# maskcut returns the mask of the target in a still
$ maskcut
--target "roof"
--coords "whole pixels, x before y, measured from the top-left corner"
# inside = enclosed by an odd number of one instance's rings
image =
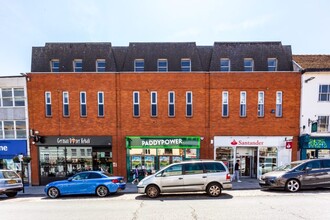
[[[292,55],[294,61],[305,71],[313,72],[314,71],[330,71],[330,55]]]

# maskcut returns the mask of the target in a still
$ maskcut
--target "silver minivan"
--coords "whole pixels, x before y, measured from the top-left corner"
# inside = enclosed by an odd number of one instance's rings
[[[148,176],[141,180],[137,186],[138,190],[138,193],[145,194],[151,198],[156,198],[161,193],[186,192],[206,191],[208,195],[215,197],[221,194],[222,189],[231,189],[232,186],[230,174],[227,167],[221,161],[203,160],[199,160],[197,161],[186,161],[169,165],[152,175]]]

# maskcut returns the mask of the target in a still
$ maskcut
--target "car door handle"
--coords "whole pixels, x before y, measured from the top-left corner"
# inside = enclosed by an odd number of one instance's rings
[[[203,176],[202,178],[207,178],[207,176]]]
[[[184,178],[180,177],[177,179],[181,180]]]

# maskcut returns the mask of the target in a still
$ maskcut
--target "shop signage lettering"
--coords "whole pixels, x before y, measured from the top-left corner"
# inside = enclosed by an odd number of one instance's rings
[[[71,137],[73,138],[57,138],[57,143],[60,144],[70,144],[74,145],[79,144],[91,144],[91,139],[89,138],[77,138]]]
[[[158,140],[154,140],[150,139],[152,140],[142,140],[142,145],[144,146],[148,146],[146,145],[150,146],[169,145],[179,145],[183,143],[182,139],[166,139]]]
[[[248,146],[250,145],[257,146],[261,145],[260,146],[264,145],[264,142],[258,140],[254,141],[248,141],[238,140],[238,142],[234,139],[231,143],[231,145],[241,145]]]
[[[327,142],[326,144],[325,140],[321,139],[314,139],[310,140],[308,144],[308,148],[328,148],[327,146]]]
[[[8,147],[6,146],[0,146],[0,151],[8,151]]]

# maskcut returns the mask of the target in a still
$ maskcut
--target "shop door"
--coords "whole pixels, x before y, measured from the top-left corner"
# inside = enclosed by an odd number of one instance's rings
[[[241,175],[242,177],[255,178],[257,177],[257,148],[242,148],[238,150],[239,153],[243,152],[247,155],[243,155],[241,154],[238,159],[240,159]]]
[[[104,171],[109,173],[113,173],[112,160],[112,154],[110,150],[111,149],[106,149],[102,150],[100,149],[94,150],[94,148],[92,153],[93,159],[93,170],[97,170]]]

